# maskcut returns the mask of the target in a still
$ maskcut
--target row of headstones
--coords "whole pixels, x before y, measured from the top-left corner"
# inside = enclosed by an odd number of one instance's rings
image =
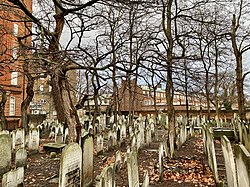
[[[250,154],[249,152],[243,144],[236,144],[234,148],[235,154],[234,153],[229,140],[224,134],[221,138],[221,144],[224,158],[226,171],[227,185],[229,187],[249,187],[250,185]],[[208,163],[210,167],[212,170],[215,180],[218,185],[222,185],[224,181],[220,181],[218,173],[218,172],[215,149],[214,144],[214,139],[213,134],[211,128],[207,128],[206,126],[203,126],[203,128],[204,150],[208,158]]]
[[[0,134],[0,175],[2,175],[7,172],[11,169],[11,166],[12,154],[15,158],[15,168],[21,167],[25,167],[26,166],[27,154],[33,154],[38,152],[39,146],[39,130],[35,128],[29,130],[29,135],[25,137],[24,129],[19,129],[15,130],[10,133],[9,131],[1,131]],[[28,149],[27,153],[25,146],[27,145]]]
[[[232,122],[234,133],[235,139],[236,141],[241,143],[245,146],[248,151],[250,151],[250,135],[249,124],[245,123],[240,120],[238,116],[237,117],[236,116]]]
[[[44,120],[41,124],[36,127],[39,128],[40,132],[49,132],[49,139],[54,139],[55,143],[61,144],[65,144],[67,142],[67,138],[69,133],[68,128],[65,128],[64,130],[64,125],[58,122],[59,121],[48,120]]]
[[[149,146],[149,145],[152,141],[152,136],[153,138],[155,134],[155,130],[154,128],[155,124],[152,123],[146,127],[145,128],[144,124],[139,121],[135,122],[133,126],[129,126],[128,129],[125,123],[121,124],[123,125],[118,125],[114,124],[112,130],[111,128],[108,132],[107,151],[113,150],[114,147],[119,146],[117,147],[123,146],[125,145],[125,141],[127,136],[127,131],[129,135],[130,136],[128,136],[131,141],[131,145],[132,149],[134,149],[138,150],[144,146],[145,145]],[[103,153],[104,151],[103,143],[104,139],[104,133],[100,133],[96,135],[97,139],[96,144],[97,142],[96,148],[97,154]]]
[[[122,165],[121,163],[121,158],[120,151],[117,151],[115,157],[115,162],[104,168],[100,174],[96,176],[95,182],[95,186],[98,187],[112,187],[116,186],[115,175],[119,173],[121,165],[125,168],[126,167],[127,167],[128,181],[129,187],[139,187],[139,174],[137,156],[137,152],[132,150],[131,152],[129,147],[127,151],[123,164]],[[143,182],[142,187],[148,187],[149,185],[149,180],[148,171],[145,171],[143,179]]]
[[[185,143],[187,139],[194,136],[194,124],[190,124],[190,126],[187,126],[187,119],[183,117],[179,117],[177,120],[179,129],[181,129],[176,132],[176,138],[170,132],[169,137],[169,139],[165,141],[160,143],[158,152],[159,172],[159,179],[162,180],[163,176],[163,162],[164,158],[169,158],[171,159],[174,155],[175,150],[174,141],[176,139],[177,149],[181,149],[179,148]]]

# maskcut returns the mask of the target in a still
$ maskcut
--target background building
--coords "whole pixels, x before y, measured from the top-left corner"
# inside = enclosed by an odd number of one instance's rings
[[[21,104],[25,97],[25,91],[26,85],[25,77],[23,73],[23,63],[25,63],[25,58],[28,58],[29,54],[25,53],[22,49],[21,51],[17,38],[24,36],[28,34],[28,28],[31,29],[31,24],[24,24],[21,20],[25,19],[22,13],[13,8],[6,6],[1,6],[0,11],[0,85],[6,93],[7,97],[7,101],[5,105],[5,115],[7,119],[7,126],[9,129],[16,128],[20,124],[21,110]],[[32,10],[32,0],[24,0],[24,4],[26,5],[29,10]],[[22,41],[24,45],[31,45],[31,38],[27,37]],[[7,1],[4,2],[7,4]]]

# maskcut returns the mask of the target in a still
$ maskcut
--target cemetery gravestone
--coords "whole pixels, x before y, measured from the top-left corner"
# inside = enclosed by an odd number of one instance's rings
[[[143,182],[142,187],[149,187],[149,177],[147,169],[144,173],[143,180]]]
[[[82,156],[82,187],[88,187],[93,185],[94,169],[93,157],[94,159],[93,152],[94,150],[93,139],[92,135],[87,135],[81,138],[83,155]]]
[[[59,187],[64,187],[68,186],[73,187],[80,187],[81,185],[82,162],[82,150],[78,143],[72,143],[68,145],[63,149],[60,163],[59,182]]]
[[[241,145],[236,145],[235,148],[236,165],[237,171],[238,183],[239,187],[246,187],[250,186],[250,154],[248,150],[246,149],[244,145],[240,144]]]
[[[19,149],[20,148],[24,148],[25,146],[25,133],[24,129],[17,129],[15,135],[15,150]]]
[[[2,180],[2,186],[5,187],[13,187],[24,186],[24,169],[23,167],[19,167],[19,168],[12,170],[4,174]]]
[[[39,136],[39,130],[36,128],[32,128],[34,129],[30,129],[29,132],[29,140],[28,144],[29,154],[33,154],[38,152],[39,144],[40,137]]]
[[[11,164],[11,140],[10,135],[6,134],[1,134],[0,137],[0,175],[2,175],[6,172],[10,170]]]
[[[224,156],[226,171],[228,187],[237,187],[237,181],[236,170],[235,166],[234,157],[230,142],[226,136],[224,134],[221,139],[223,155]]]
[[[128,153],[127,162],[128,173],[129,187],[139,187],[139,175],[138,168],[137,157],[137,153],[135,151],[131,151],[133,152]]]
[[[96,149],[97,155],[102,154],[103,154],[103,136],[104,135],[100,134],[98,136],[97,134],[97,139],[96,144],[97,142]]]
[[[16,151],[15,160],[15,164],[16,168],[21,167],[26,167],[27,155],[27,150],[26,152],[25,148],[20,148]]]

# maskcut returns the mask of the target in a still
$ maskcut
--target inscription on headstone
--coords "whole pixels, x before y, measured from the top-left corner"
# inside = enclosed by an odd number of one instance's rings
[[[62,155],[60,163],[59,185],[59,187],[79,187],[81,186],[81,182],[82,162],[82,150],[78,143],[71,143],[64,148],[62,152]]]

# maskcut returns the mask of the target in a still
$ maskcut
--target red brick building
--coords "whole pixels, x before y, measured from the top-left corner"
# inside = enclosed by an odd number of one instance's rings
[[[21,112],[21,104],[25,97],[25,77],[23,71],[22,64],[24,63],[24,59],[28,59],[28,54],[20,51],[18,37],[26,36],[29,33],[28,30],[31,29],[31,23],[26,23],[26,26],[21,20],[27,20],[23,14],[19,11],[15,9],[10,6],[6,6],[0,5],[0,85],[6,92],[7,97],[7,101],[5,105],[5,115],[7,118],[7,125],[9,128],[13,128],[17,127],[20,122]],[[32,10],[32,0],[23,0],[24,3],[29,10]],[[21,42],[25,45],[31,45],[31,39],[32,38],[28,37],[24,39]],[[5,0],[1,2],[7,5],[7,1]],[[1,99],[2,94],[0,98]]]

